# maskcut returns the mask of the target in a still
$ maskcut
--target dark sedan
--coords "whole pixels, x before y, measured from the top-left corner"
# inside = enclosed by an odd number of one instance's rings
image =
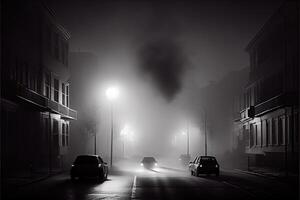
[[[144,157],[142,161],[141,162],[141,166],[143,166],[145,168],[152,169],[158,166],[157,162],[154,157]]]
[[[197,156],[194,160],[193,162],[190,162],[189,167],[191,174],[192,175],[198,176],[201,174],[216,174],[216,176],[219,176],[219,165],[215,157],[211,156]]]
[[[70,174],[71,178],[71,180],[75,180],[77,178],[96,178],[99,180],[106,180],[108,175],[108,168],[107,163],[104,162],[100,156],[96,155],[79,155],[75,160],[72,166]]]

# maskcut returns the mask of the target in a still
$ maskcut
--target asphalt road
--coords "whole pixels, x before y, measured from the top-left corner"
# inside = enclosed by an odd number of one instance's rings
[[[298,187],[285,184],[273,179],[251,175],[235,171],[221,171],[220,178],[213,175],[209,176],[204,175],[199,177],[190,176],[188,172],[179,170],[161,167],[153,170],[145,170],[141,168],[129,169],[122,172],[117,172],[109,176],[108,180],[101,183],[94,180],[83,180],[72,183],[67,174],[56,176],[44,181],[26,186],[18,190],[12,195],[10,199],[22,199],[69,200],[88,200],[111,199],[145,199],[149,200],[162,199],[223,199],[240,199],[244,200],[251,199],[262,199],[266,200],[283,199],[297,199]]]

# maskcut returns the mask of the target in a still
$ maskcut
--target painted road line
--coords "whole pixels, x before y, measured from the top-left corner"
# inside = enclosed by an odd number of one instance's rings
[[[136,197],[136,174],[134,177],[131,193],[131,199],[135,199]]]

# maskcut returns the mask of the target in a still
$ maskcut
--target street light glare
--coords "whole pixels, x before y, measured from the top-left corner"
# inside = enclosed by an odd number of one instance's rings
[[[106,95],[109,100],[113,100],[117,98],[119,95],[119,89],[116,87],[111,87],[106,90]]]

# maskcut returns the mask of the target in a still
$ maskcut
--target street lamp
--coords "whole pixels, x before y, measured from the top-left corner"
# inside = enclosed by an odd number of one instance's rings
[[[106,90],[106,95],[109,100],[116,100],[114,99],[118,98],[119,94],[119,89],[116,87],[111,87]]]
[[[122,140],[123,144],[123,158],[125,158],[125,142],[126,138],[130,133],[129,126],[128,125],[124,125],[126,126],[121,130],[120,134],[123,138],[122,137],[123,142]]]
[[[113,119],[113,102],[117,97],[118,99],[119,93],[119,91],[117,87],[109,87],[106,91],[106,95],[108,99],[111,103],[110,107],[111,123],[111,147],[110,151],[111,149],[110,165],[112,168],[113,164],[113,130],[114,132],[113,127],[114,124]]]
[[[186,144],[187,151],[187,155],[189,155],[189,136],[190,138],[189,130],[186,131],[188,132],[182,131],[182,135],[185,136],[186,136],[186,142],[187,146]]]

